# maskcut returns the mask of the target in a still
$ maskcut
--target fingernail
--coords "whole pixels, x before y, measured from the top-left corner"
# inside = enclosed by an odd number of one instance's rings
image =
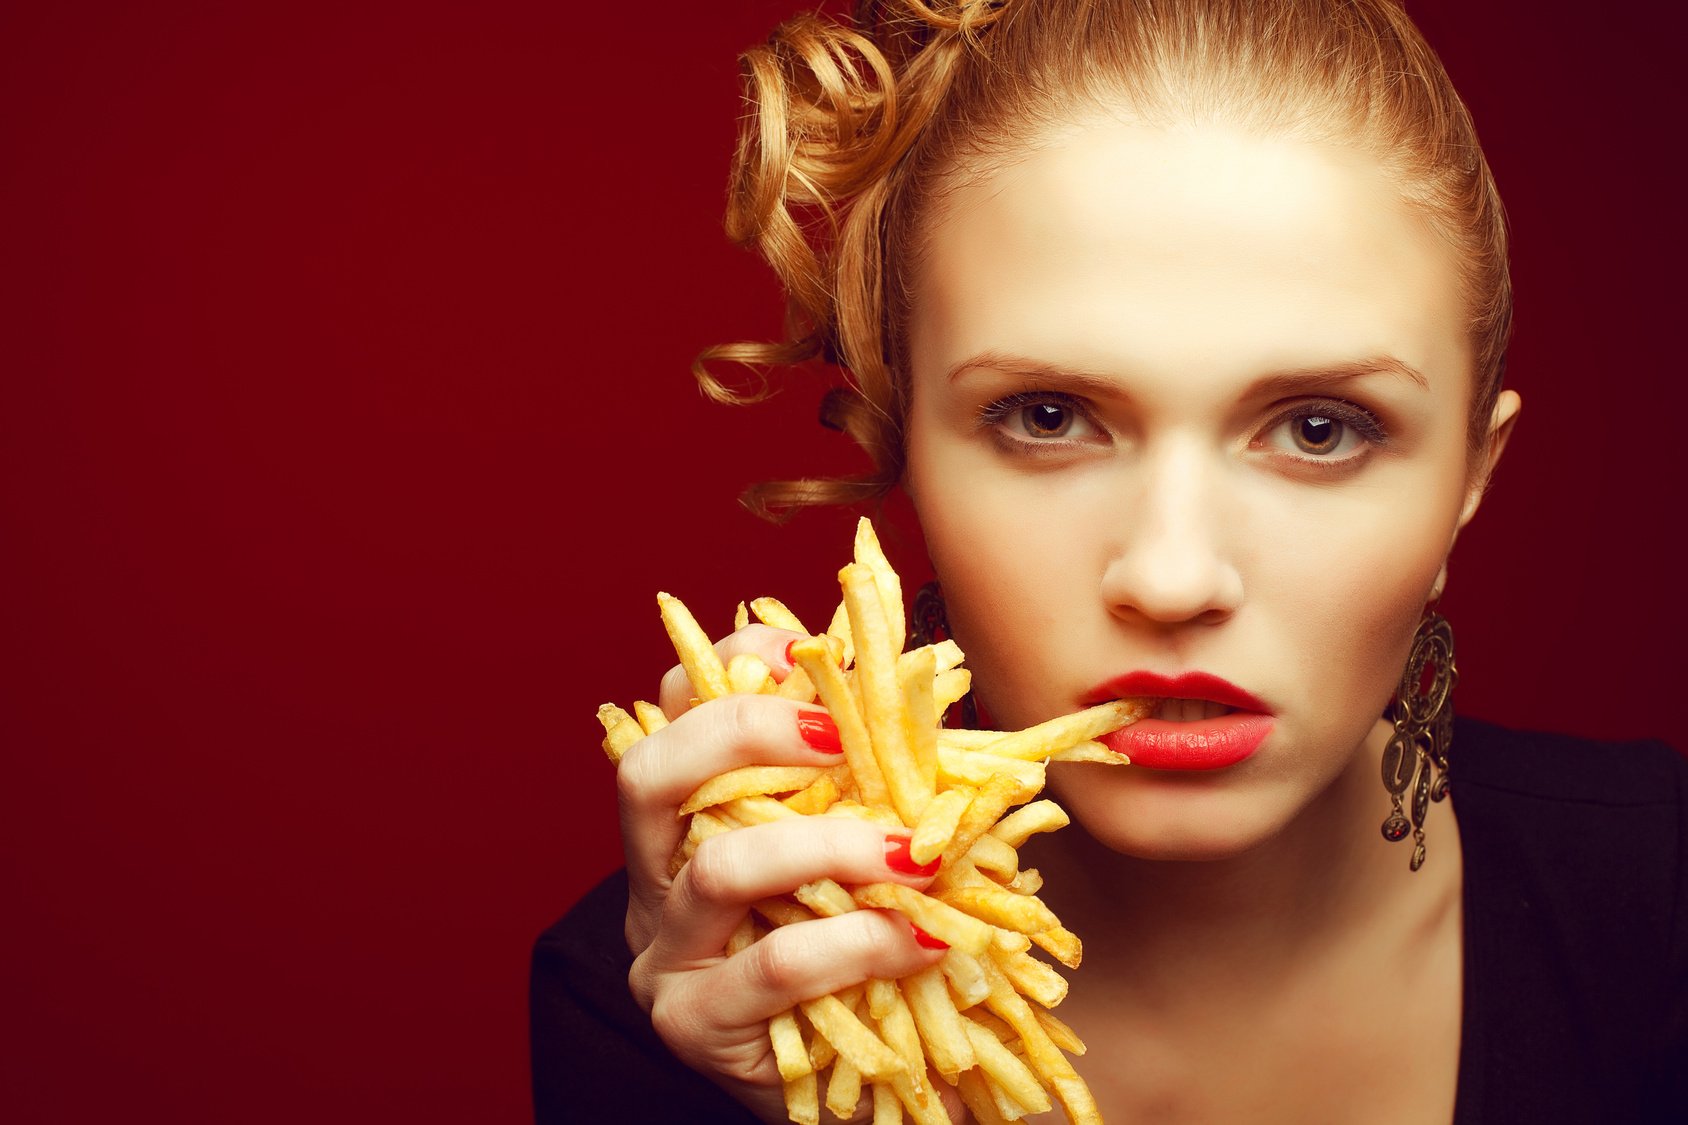
[[[842,754],[842,745],[839,730],[829,714],[823,711],[800,711],[797,720],[798,731],[803,740],[813,749],[830,754]]]
[[[950,948],[947,943],[933,936],[911,922],[910,925],[918,944],[927,949],[943,950]]]
[[[941,861],[941,856],[925,865],[916,864],[911,855],[912,836],[891,834],[886,836],[885,851],[885,863],[893,870],[906,874],[920,876],[930,876],[938,871]]]
[[[795,667],[796,662],[793,656],[793,649],[798,640],[794,639],[785,646],[783,654],[786,664]]]

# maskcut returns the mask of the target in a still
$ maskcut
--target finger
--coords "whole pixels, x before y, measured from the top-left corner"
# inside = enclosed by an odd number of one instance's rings
[[[824,877],[851,885],[895,881],[922,888],[930,882],[937,868],[917,869],[908,858],[908,833],[889,833],[876,825],[848,818],[808,817],[752,826],[705,840],[674,881],[663,908],[661,928],[656,941],[662,958],[675,964],[700,963],[718,956],[750,904]]]
[[[729,1039],[749,1028],[760,1028],[768,1019],[802,1001],[833,993],[871,978],[893,979],[917,972],[939,961],[942,953],[920,946],[906,920],[888,911],[866,910],[777,928],[745,950],[700,971],[675,973],[668,968],[657,945],[636,960],[630,979],[635,997],[652,1012],[653,1024],[667,1023],[694,1043],[713,1035]]]
[[[685,831],[676,810],[706,780],[732,769],[751,764],[829,766],[841,763],[841,744],[830,718],[820,709],[766,696],[731,696],[685,712],[671,724],[631,745],[618,764],[617,779],[623,839],[632,880],[666,885],[669,859]]]
[[[758,624],[751,624],[723,638],[713,646],[724,663],[741,653],[752,653],[767,663],[775,680],[782,681],[793,665],[786,651],[794,640],[802,639],[803,635]],[[696,693],[688,678],[683,666],[676,664],[663,677],[659,693],[659,704],[670,719],[674,719],[688,710]]]

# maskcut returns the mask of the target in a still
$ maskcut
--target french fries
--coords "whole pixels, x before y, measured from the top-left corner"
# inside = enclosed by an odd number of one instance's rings
[[[951,639],[905,651],[901,585],[867,520],[858,523],[854,561],[839,572],[843,599],[826,630],[792,645],[792,672],[777,684],[765,662],[751,655],[723,663],[687,606],[666,593],[657,595],[662,620],[699,702],[735,693],[762,693],[826,707],[840,731],[844,763],[833,767],[746,766],[703,783],[679,808],[688,828],[670,867],[678,872],[704,838],[744,826],[805,815],[849,816],[911,831],[910,854],[916,863],[940,862],[928,893],[892,882],[846,887],[824,878],[783,897],[759,901],[728,944],[729,955],[746,948],[770,929],[865,908],[893,910],[950,947],[939,964],[898,981],[876,981],[805,1001],[770,1020],[770,1037],[792,1122],[817,1122],[821,1104],[840,1117],[852,1116],[867,1096],[875,1122],[942,1123],[947,1119],[932,1077],[954,1086],[980,1122],[1011,1121],[1061,1105],[1074,1125],[1100,1125],[1093,1097],[1062,1052],[1085,1053],[1078,1035],[1047,1011],[1066,995],[1067,981],[1028,950],[1035,944],[1070,968],[1079,965],[1080,942],[1038,897],[1038,872],[1020,868],[1017,850],[1032,834],[1059,830],[1069,818],[1053,801],[1039,800],[1048,761],[1125,762],[1094,739],[1149,714],[1145,700],[1115,700],[1017,732],[943,731],[940,718],[970,683],[959,648]],[[612,761],[667,723],[659,707],[637,701],[630,712],[609,703],[599,709],[604,751]],[[750,620],[806,634],[807,629],[783,603],[766,597],[739,604],[735,628]]]

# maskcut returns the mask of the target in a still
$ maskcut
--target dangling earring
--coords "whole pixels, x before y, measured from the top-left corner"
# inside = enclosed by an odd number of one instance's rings
[[[916,593],[910,612],[910,635],[919,646],[930,645],[949,638],[950,632],[947,620],[947,611],[940,584],[934,580],[923,585]],[[978,729],[977,707],[970,691],[959,700],[961,726],[965,729]]]
[[[1409,867],[1416,872],[1426,859],[1423,826],[1430,801],[1442,801],[1448,792],[1448,756],[1453,726],[1452,692],[1457,680],[1452,632],[1447,619],[1429,609],[1419,625],[1389,715],[1395,727],[1382,756],[1382,778],[1392,798],[1392,812],[1382,825],[1382,835],[1391,842],[1402,841],[1411,831],[1415,844]],[[1403,810],[1403,794],[1411,787],[1410,822]]]

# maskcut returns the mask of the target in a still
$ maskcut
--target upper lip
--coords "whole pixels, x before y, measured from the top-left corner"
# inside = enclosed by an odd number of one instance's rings
[[[1086,693],[1082,701],[1086,706],[1126,697],[1144,697],[1206,700],[1241,710],[1270,713],[1266,705],[1248,692],[1215,675],[1200,671],[1191,671],[1172,676],[1146,671],[1133,671],[1096,686]]]

